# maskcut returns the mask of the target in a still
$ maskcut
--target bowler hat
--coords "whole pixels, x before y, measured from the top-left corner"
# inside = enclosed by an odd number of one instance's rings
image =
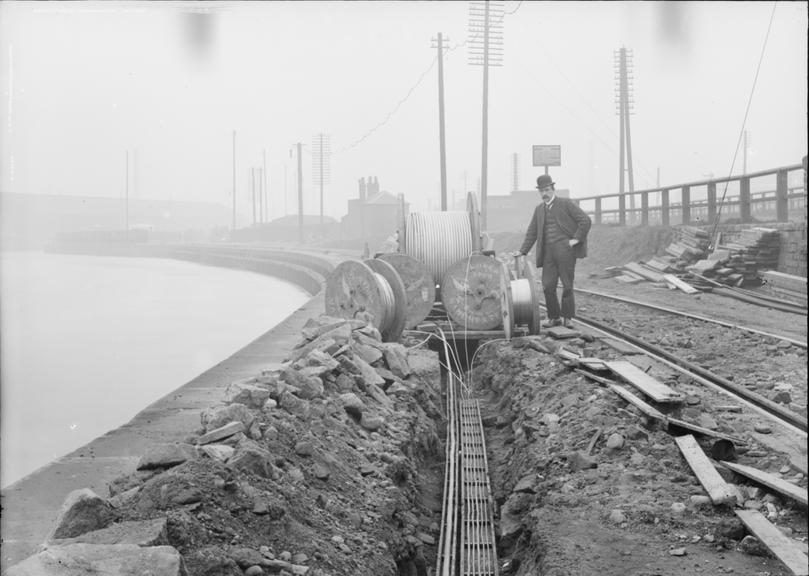
[[[555,185],[555,184],[550,176],[546,174],[541,174],[537,179],[537,189],[541,189],[548,186]]]

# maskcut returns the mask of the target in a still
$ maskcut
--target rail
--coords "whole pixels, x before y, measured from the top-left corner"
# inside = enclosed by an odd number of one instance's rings
[[[804,211],[801,217],[805,218],[806,200],[805,169],[803,163],[785,166],[741,175],[715,178],[630,192],[584,197],[574,199],[584,211],[591,215],[595,224],[641,225],[658,224],[662,225],[712,223],[719,214],[726,219],[736,219],[741,223],[753,222],[753,218],[786,222],[799,211]],[[804,173],[804,185],[790,185],[790,175],[798,171]]]

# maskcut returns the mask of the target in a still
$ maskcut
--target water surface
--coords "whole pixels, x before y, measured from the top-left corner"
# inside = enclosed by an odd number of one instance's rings
[[[126,422],[148,405],[187,382],[272,328],[310,298],[305,291],[277,279],[250,272],[211,267],[174,260],[61,255],[32,252],[0,252],[0,382],[3,386],[0,407],[0,483],[3,487]]]

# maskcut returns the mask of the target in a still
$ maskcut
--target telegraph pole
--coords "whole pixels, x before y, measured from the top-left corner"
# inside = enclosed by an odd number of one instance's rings
[[[252,224],[255,225],[256,221],[255,189],[255,185],[254,168],[250,167],[249,169],[250,181],[249,187],[250,186],[252,209]]]
[[[301,153],[302,145],[299,141],[297,144],[297,158],[298,180],[298,213],[299,235],[299,242],[302,243],[304,238],[303,231],[303,209],[302,186],[302,160]]]
[[[743,133],[743,175],[747,175],[747,165],[748,143],[748,133],[746,129]]]
[[[625,172],[628,176],[629,184],[629,193],[634,192],[634,183],[632,161],[630,119],[633,101],[631,100],[632,80],[631,72],[632,62],[632,51],[622,47],[614,55],[617,67],[617,101],[620,126],[619,183],[619,193],[623,195],[626,191],[625,186]],[[630,195],[630,209],[634,211],[634,195]]]
[[[441,193],[441,210],[446,212],[447,208],[446,160],[445,139],[444,102],[443,63],[443,56],[444,40],[440,31],[434,40],[437,48],[438,70],[439,106],[439,135],[440,157]]]
[[[125,197],[125,222],[126,238],[129,239],[129,205],[128,207],[129,199],[129,152],[127,149],[126,154],[126,174]]]
[[[515,191],[519,190],[519,177],[518,154],[513,152],[512,157],[512,191]]]
[[[234,232],[236,228],[236,131],[233,129],[232,138],[232,229]]]
[[[266,149],[263,149],[262,179],[262,191],[264,195],[264,199],[265,211],[264,220],[265,222],[269,221],[269,198],[267,186],[266,158]]]
[[[479,64],[483,66],[482,142],[482,155],[480,189],[480,200],[481,228],[486,229],[487,205],[487,184],[488,134],[488,94],[489,66],[502,66],[502,38],[503,2],[486,0],[473,0],[470,4],[470,33],[473,34],[469,41],[470,49],[470,59],[472,64]]]

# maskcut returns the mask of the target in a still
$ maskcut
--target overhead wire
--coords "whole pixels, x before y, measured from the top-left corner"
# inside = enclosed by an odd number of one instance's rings
[[[718,204],[710,236],[712,243],[720,219],[730,181],[737,158],[744,133],[758,78],[768,42],[776,8],[778,2],[773,2],[771,13],[761,50],[755,74],[748,98],[746,107],[729,172],[727,181],[725,180],[722,196]]]
[[[403,98],[399,100],[395,106],[388,112],[384,118],[362,136],[354,141],[350,144],[333,152],[332,156],[348,151],[356,147],[389,122],[392,117],[411,96],[415,90],[421,83],[426,75],[430,72],[437,62],[438,57],[436,54],[428,67],[422,72]],[[516,8],[509,12],[504,12],[495,23],[501,22],[506,15],[511,15],[517,12],[521,6],[523,0],[520,0]],[[469,38],[463,42],[446,49],[445,56],[454,50],[468,44]],[[472,40],[476,39],[479,33],[473,36]]]

